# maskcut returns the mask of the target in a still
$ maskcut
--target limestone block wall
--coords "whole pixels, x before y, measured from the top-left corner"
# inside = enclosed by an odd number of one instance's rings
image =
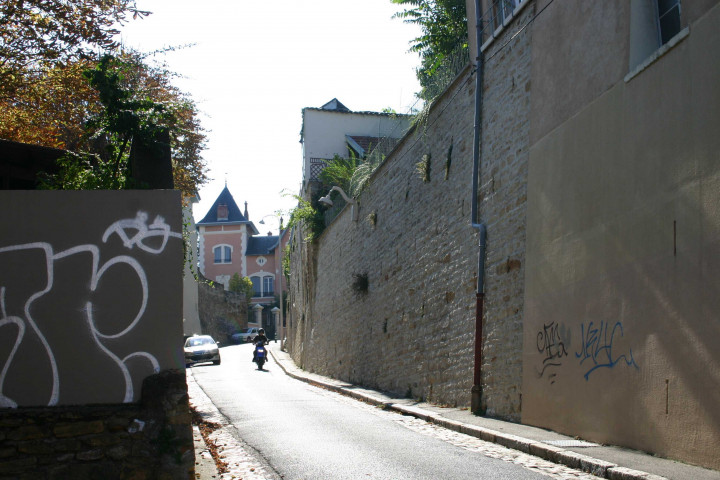
[[[217,341],[224,345],[228,344],[230,335],[247,326],[248,317],[246,300],[244,295],[239,294],[225,290],[222,284],[209,284],[202,276],[199,284],[199,313],[202,333],[210,335]]]
[[[473,374],[478,236],[470,224],[474,122],[475,76],[469,67],[435,104],[426,120],[407,135],[375,174],[369,188],[359,197],[359,220],[354,222],[348,206],[313,244],[305,244],[297,231],[292,246],[290,334],[288,346],[295,361],[307,370],[434,403],[461,406],[469,405]],[[529,88],[529,41],[523,36],[512,49],[507,49],[494,61],[504,70],[486,74],[484,88],[486,116],[483,123],[483,142],[497,145],[483,146],[480,213],[488,225],[488,261],[486,271],[486,330],[484,378],[488,413],[519,420],[522,349],[523,279],[527,164],[527,115]],[[518,131],[508,138],[507,131]]]
[[[188,398],[184,370],[167,370],[146,378],[143,384],[142,400],[138,403],[127,404],[50,407],[23,407],[15,409],[0,409],[0,479],[84,479],[95,478],[118,479],[164,479],[169,480],[194,478],[194,452]]]
[[[535,6],[533,1],[527,5],[500,36],[485,51],[482,138],[481,142],[480,215],[487,225],[488,235],[485,280],[486,281],[483,366],[483,403],[489,415],[519,420],[522,406],[522,362],[526,233],[527,189],[530,121],[531,59],[531,34],[529,28],[520,33],[508,44],[508,39],[534,16]]]

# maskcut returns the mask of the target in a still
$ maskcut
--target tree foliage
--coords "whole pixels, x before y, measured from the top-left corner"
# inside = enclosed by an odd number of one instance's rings
[[[85,123],[93,116],[100,114],[102,108],[96,91],[83,75],[84,71],[94,67],[93,62],[81,60],[72,63],[49,66],[33,77],[31,82],[24,83],[16,89],[12,98],[0,99],[0,138],[74,151],[88,146],[82,144]]]
[[[28,84],[35,74],[51,65],[89,58],[93,52],[118,48],[116,25],[121,25],[130,19],[147,16],[149,12],[138,10],[135,0],[3,0],[0,4],[0,99],[13,94],[16,89]]]
[[[170,83],[174,75],[162,65],[152,65],[145,54],[126,51],[117,56],[106,55],[97,61],[83,60],[49,66],[39,73],[33,82],[19,87],[12,98],[0,99],[0,138],[64,149],[73,152],[61,160],[59,174],[47,180],[45,185],[51,188],[72,189],[125,188],[131,140],[152,141],[162,131],[169,130],[175,187],[189,197],[206,181],[206,164],[202,157],[206,137],[199,119],[199,113],[193,101]]]
[[[467,53],[467,17],[465,0],[390,0],[395,4],[402,5],[406,9],[395,14],[393,18],[401,18],[404,22],[419,25],[423,34],[412,40],[410,51],[419,53],[421,60],[421,65],[417,71],[417,76],[423,89],[418,96],[429,101],[438,93],[438,88],[433,88],[438,76],[447,76],[448,64],[454,63],[454,57],[459,55],[464,57]]]
[[[343,158],[336,154],[331,160],[324,160],[325,165],[319,175],[319,180],[325,185],[331,187],[335,185],[340,187],[351,195],[351,184],[353,176],[361,162],[353,153],[349,158]]]
[[[302,228],[306,242],[312,242],[321,235],[325,228],[325,221],[323,213],[319,210],[313,207],[312,203],[295,194],[284,194],[294,197],[298,202],[297,206],[289,212],[289,220],[287,226],[288,229],[296,228]]]
[[[235,273],[229,280],[228,289],[233,292],[238,293],[244,294],[249,305],[253,296],[254,292],[254,288],[252,282],[250,278],[244,276],[240,276],[239,273]]]
[[[176,75],[164,65],[152,60],[151,55],[120,49],[116,39],[117,29],[132,18],[144,17],[150,13],[137,9],[136,0],[5,0],[0,3],[0,138],[63,149],[71,152],[60,161],[60,174],[45,181],[47,187],[71,189],[139,187],[127,184],[129,150],[132,140],[151,140],[161,132],[169,132],[175,186],[187,196],[193,195],[202,184],[207,182],[206,165],[202,157],[206,139],[195,102],[171,84]]]

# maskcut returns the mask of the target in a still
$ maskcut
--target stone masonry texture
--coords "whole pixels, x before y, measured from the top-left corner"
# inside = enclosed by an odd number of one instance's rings
[[[194,478],[194,454],[187,388],[183,371],[165,371],[144,379],[141,403],[133,404],[49,407],[30,407],[0,410],[0,480],[77,479],[165,479],[169,480]]]
[[[211,284],[202,276],[198,284],[199,294],[198,307],[202,333],[210,335],[217,341],[224,345],[230,343],[230,336],[243,328],[247,327],[248,317],[248,306],[244,295],[228,291],[220,284]]]
[[[305,243],[297,230],[291,244],[290,312],[288,349],[298,365],[307,370],[400,395],[452,406],[469,406],[473,381],[478,235],[471,222],[475,73],[468,67],[433,106],[426,121],[419,123],[400,143],[374,175],[370,185],[359,198],[359,220],[354,223],[348,206],[314,243]],[[488,226],[483,377],[483,402],[488,414],[519,421],[521,405],[523,287],[525,239],[530,49],[528,36],[523,34],[492,58],[485,74],[479,213]],[[423,162],[430,162],[429,174],[423,179]],[[532,16],[533,5],[527,6],[521,16]],[[363,290],[357,280],[367,278],[367,290]]]

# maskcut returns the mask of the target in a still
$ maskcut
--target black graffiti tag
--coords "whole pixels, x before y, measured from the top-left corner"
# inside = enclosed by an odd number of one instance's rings
[[[561,338],[558,324],[552,322],[548,324],[544,324],[543,329],[537,333],[537,346],[538,352],[544,355],[543,359],[542,368],[538,373],[540,377],[544,376],[548,368],[562,366],[561,359],[568,355],[564,343]],[[548,377],[552,385],[555,381],[556,373],[550,373]]]

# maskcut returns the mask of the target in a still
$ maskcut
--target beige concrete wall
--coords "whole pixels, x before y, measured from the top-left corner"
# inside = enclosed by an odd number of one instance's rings
[[[720,45],[720,9],[718,5],[690,26],[689,36],[628,82],[620,81],[547,134],[547,127],[532,130],[542,136],[531,148],[528,193],[528,233],[523,361],[523,421],[600,442],[622,445],[720,469],[720,341],[720,288],[717,280],[720,264],[720,64],[715,46]],[[545,123],[534,114],[547,109],[534,106],[532,122]]]
[[[537,141],[622,79],[628,70],[628,60],[630,13],[630,2],[626,0],[609,0],[597,1],[572,0],[560,2],[554,2],[533,21],[532,58],[532,110],[531,139],[533,143]],[[542,10],[550,0],[538,0],[537,11]]]
[[[139,401],[143,379],[160,371],[183,368],[182,341],[182,229],[180,193],[175,191],[0,191],[0,253],[0,407],[45,406],[132,402]]]
[[[479,203],[479,216],[487,225],[488,233],[485,276],[484,342],[482,371],[483,381],[483,404],[488,415],[519,420],[522,406],[521,380],[522,376],[522,337],[523,329],[527,188],[531,82],[530,76],[532,35],[529,28],[520,33],[508,45],[508,40],[535,15],[535,2],[528,2],[514,19],[493,43],[487,45],[483,55],[485,59]]]

